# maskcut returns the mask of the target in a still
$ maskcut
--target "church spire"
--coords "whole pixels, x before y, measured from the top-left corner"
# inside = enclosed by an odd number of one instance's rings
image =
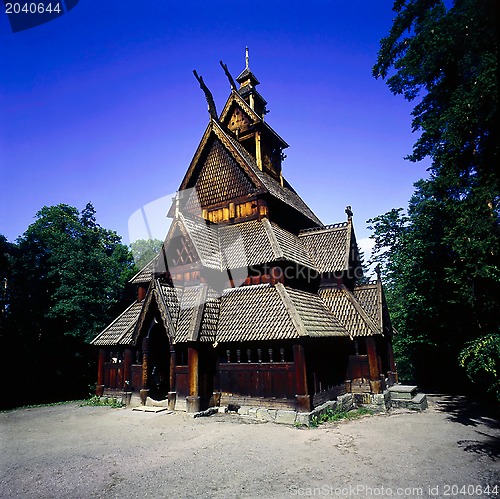
[[[255,112],[262,118],[263,118],[267,111],[266,106],[267,103],[263,97],[258,92],[255,87],[261,83],[258,80],[249,68],[249,50],[246,46],[245,53],[245,68],[242,72],[236,79],[236,80],[240,85],[238,92]]]

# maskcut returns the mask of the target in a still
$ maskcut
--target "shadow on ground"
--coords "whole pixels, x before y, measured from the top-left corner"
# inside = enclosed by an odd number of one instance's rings
[[[447,413],[447,418],[451,421],[462,425],[475,427],[482,426],[492,430],[496,430],[500,429],[500,421],[498,418],[498,414],[494,408],[481,402],[475,401],[466,396],[437,394],[430,396],[434,399],[434,406],[436,410]],[[460,440],[456,442],[464,451],[487,456],[493,460],[500,459],[500,439],[494,436],[476,429],[479,439],[477,440]]]

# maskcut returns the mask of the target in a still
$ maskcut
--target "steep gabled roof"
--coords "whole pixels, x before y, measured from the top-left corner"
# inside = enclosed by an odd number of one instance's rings
[[[121,314],[99,334],[91,341],[91,344],[99,346],[124,345],[129,345],[133,344],[132,335],[134,329],[140,313],[143,307],[143,303],[134,302]]]
[[[282,185],[268,174],[259,169],[254,159],[239,142],[223,129],[221,125],[214,120],[211,120],[182,182],[179,189],[181,191],[190,188],[195,187],[197,179],[200,173],[200,162],[203,156],[208,153],[214,141],[219,141],[234,161],[231,165],[241,168],[250,185],[255,189],[248,192],[252,195],[267,194],[283,203],[305,216],[316,225],[322,226],[321,222],[292,188],[288,183]]]
[[[356,298],[363,308],[373,321],[376,324],[380,327],[382,327],[382,303],[378,282],[371,282],[371,283],[360,285],[355,287],[353,293],[354,297]]]
[[[247,168],[253,173],[259,181],[264,191],[268,193],[273,197],[278,200],[293,208],[313,222],[318,226],[324,226],[321,222],[285,179],[283,186],[271,176],[259,169],[254,159],[239,142],[217,125],[220,129],[220,133],[231,146],[237,151],[241,158],[245,163]]]
[[[233,90],[230,95],[220,115],[219,120],[223,125],[227,125],[227,122],[230,117],[230,112],[232,108],[237,107],[248,116],[251,121],[255,124],[258,124],[271,134],[280,145],[282,149],[288,148],[289,146],[283,138],[256,113],[242,97],[239,91]],[[253,91],[259,95],[264,103],[266,102],[254,88]]]
[[[303,325],[302,335],[314,337],[348,336],[347,330],[340,322],[327,308],[318,295],[300,290],[283,286],[280,282],[275,286],[279,293],[283,293],[283,301],[292,305],[290,309],[295,308],[295,312],[298,316]]]
[[[355,266],[359,265],[359,255],[353,228],[351,222],[345,222],[343,223],[335,224],[316,229],[307,229],[300,232],[299,237],[302,242],[305,246],[311,258],[320,273],[329,272],[341,272],[348,269],[352,262]]]
[[[165,271],[169,265],[172,265],[176,247],[180,239],[184,243],[189,250],[193,261],[198,261],[207,268],[220,269],[220,253],[217,232],[217,227],[204,219],[186,214],[179,213],[172,223],[167,234],[155,266],[155,272],[160,273]]]

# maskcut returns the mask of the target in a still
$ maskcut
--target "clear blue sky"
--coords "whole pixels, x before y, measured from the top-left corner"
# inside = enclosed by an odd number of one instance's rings
[[[393,17],[391,0],[285,1],[248,2],[147,0],[142,2],[81,0],[73,10],[55,20],[26,31],[12,33],[6,15],[0,12],[0,184],[2,192],[0,207],[0,231],[11,241],[24,232],[41,206],[65,203],[83,209],[88,200],[94,204],[100,225],[117,231],[128,244],[128,219],[138,208],[177,190],[209,119],[204,98],[191,71],[195,69],[202,75],[214,95],[219,112],[229,94],[229,86],[218,61],[222,59],[235,77],[244,67],[245,45],[250,48],[250,67],[261,83],[258,89],[268,102],[268,122],[290,145],[284,165],[284,175],[325,224],[345,220],[344,207],[351,204],[358,240],[368,237],[365,220],[399,206],[406,207],[415,181],[425,175],[425,165],[415,165],[403,160],[416,138],[411,132],[411,104],[391,94],[384,82],[371,77],[380,38],[387,34]]]

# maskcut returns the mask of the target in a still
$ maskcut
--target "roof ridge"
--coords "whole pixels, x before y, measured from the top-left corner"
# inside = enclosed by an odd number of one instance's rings
[[[257,288],[269,288],[272,286],[268,283],[263,283],[259,284],[256,284],[241,286],[236,287],[232,288],[225,288],[222,292],[223,296],[231,293],[238,292],[243,292],[250,291]]]
[[[188,340],[197,341],[199,335],[202,319],[205,304],[208,290],[208,285],[205,283],[201,283],[198,285],[192,287],[197,287],[198,291],[196,297],[196,301],[194,307],[193,314],[190,321],[188,333]]]
[[[192,232],[185,222],[187,219],[195,223],[204,224],[208,231],[215,230],[216,234],[217,247],[218,253],[216,256],[218,261],[218,266],[220,271],[224,271],[223,267],[221,253],[220,239],[218,231],[219,227],[217,224],[213,224],[203,218],[198,218],[198,220],[191,219],[187,217],[181,212],[179,212],[178,217],[184,228],[187,236],[188,236],[192,243],[200,261],[204,267],[209,267],[207,260],[204,255],[203,252],[197,243],[195,236],[194,238]]]
[[[346,227],[349,225],[349,222],[339,222],[341,223],[337,223],[321,226],[323,227],[317,227],[301,229],[298,236],[299,237],[306,234],[312,233],[327,232],[336,229]]]
[[[308,332],[300,315],[285,287],[282,283],[276,283],[274,287],[278,293],[286,309],[291,320],[299,335],[300,336],[309,336]]]
[[[280,259],[284,258],[284,254],[279,243],[269,220],[266,216],[261,221],[262,224],[270,242],[274,255],[276,259]]]
[[[342,284],[340,289],[353,305],[356,309],[367,325],[372,331],[375,334],[380,334],[381,332],[377,326],[368,314],[364,309],[364,308],[361,304],[354,296],[346,287],[346,286]]]
[[[243,111],[251,118],[258,121],[263,122],[262,118],[255,112],[243,98],[236,89],[233,89],[223,108],[219,117],[219,123],[226,117],[225,113],[229,110],[230,105],[229,104],[234,93],[235,100],[239,100],[241,105],[243,103]]]
[[[157,295],[157,300],[160,300],[164,310],[160,310],[160,315],[161,315],[167,330],[170,332],[170,337],[175,339],[176,325],[174,322],[168,306],[165,301],[162,289],[161,282],[160,285],[156,287],[151,291]],[[171,286],[175,293],[175,287]]]
[[[152,264],[156,259],[158,259],[161,249],[156,255],[155,257],[154,257],[146,264],[132,277],[128,280],[128,283],[133,283],[133,282],[140,274],[146,270],[148,266]],[[154,265],[153,268],[151,270],[151,274],[152,274],[154,270]]]
[[[376,280],[370,280],[370,281],[363,283],[356,283],[355,285],[355,289],[360,289],[364,287],[373,286],[378,284],[378,281]]]

